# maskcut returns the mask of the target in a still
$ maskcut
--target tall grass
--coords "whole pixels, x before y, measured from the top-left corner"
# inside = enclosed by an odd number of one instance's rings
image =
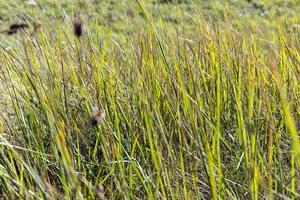
[[[235,31],[229,21],[226,26],[211,22],[205,23],[199,15],[199,26],[194,28],[198,35],[188,40],[169,27],[155,24],[141,2],[137,0],[149,26],[132,36],[127,36],[125,41],[117,41],[106,35],[99,44],[97,28],[85,29],[84,35],[79,39],[72,34],[72,29],[57,25],[56,32],[50,32],[47,26],[31,35],[19,35],[21,39],[10,38],[11,42],[18,40],[10,49],[0,45],[1,110],[0,121],[0,197],[6,199],[134,199],[138,198],[155,199],[300,199],[300,177],[298,172],[300,163],[299,127],[299,60],[298,39],[283,31],[274,31],[274,38],[268,42],[256,38],[254,34]],[[106,114],[95,127],[88,123],[95,107]]]

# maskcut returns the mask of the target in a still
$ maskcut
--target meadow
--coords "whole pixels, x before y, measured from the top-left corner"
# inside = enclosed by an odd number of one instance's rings
[[[166,0],[88,0],[84,1],[50,0],[7,0],[0,4],[0,199],[214,199],[300,199],[300,135],[300,5],[298,0],[226,0],[222,1]],[[11,28],[17,25],[22,28]]]

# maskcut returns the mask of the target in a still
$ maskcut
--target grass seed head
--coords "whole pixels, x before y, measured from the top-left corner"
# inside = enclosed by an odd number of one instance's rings
[[[30,26],[26,23],[14,23],[10,25],[9,29],[2,31],[1,32],[1,33],[5,33],[9,35],[11,35],[17,33],[17,31],[21,29],[25,29],[29,27]]]
[[[43,23],[40,21],[38,20],[33,23],[34,29],[34,31],[36,31],[40,29],[42,27]]]
[[[30,26],[26,23],[15,23],[11,24],[11,25],[9,29],[11,30],[15,29],[16,30],[28,28]]]
[[[77,10],[76,9],[74,20],[72,21],[73,25],[73,29],[74,33],[77,37],[78,39],[81,35],[82,36],[83,33],[82,22],[79,15]]]
[[[89,125],[93,126],[97,126],[102,122],[105,117],[105,113],[104,110],[99,110],[98,107],[95,106],[92,110],[92,114],[90,118],[88,124],[89,122]]]

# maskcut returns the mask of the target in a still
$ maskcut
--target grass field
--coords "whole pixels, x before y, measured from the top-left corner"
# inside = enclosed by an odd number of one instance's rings
[[[200,1],[186,0],[111,0],[63,1],[45,0],[35,1],[8,0],[0,3],[0,24],[2,32],[0,38],[0,199],[254,199],[300,199],[300,139],[299,135],[300,113],[300,5],[297,0]],[[74,36],[72,22],[77,9],[83,24],[83,33],[81,37]],[[22,23],[30,25],[25,29],[19,30],[14,34],[8,35],[7,29],[14,23]]]

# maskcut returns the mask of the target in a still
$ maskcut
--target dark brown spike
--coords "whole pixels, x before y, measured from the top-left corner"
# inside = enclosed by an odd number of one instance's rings
[[[82,37],[83,31],[82,26],[82,22],[79,15],[78,11],[76,8],[75,13],[74,19],[72,23],[73,23],[73,30],[75,35],[79,38],[81,35]]]
[[[103,109],[98,110],[100,109],[98,107],[94,107],[92,110],[92,114],[88,122],[89,125],[93,126],[97,126],[102,122],[105,117],[105,113]]]
[[[14,23],[12,24],[11,24],[9,29],[11,30],[16,29],[16,30],[20,29],[24,29],[29,27],[30,26],[26,23]]]
[[[9,29],[1,31],[1,33],[4,33],[10,35],[17,33],[18,30],[21,29],[25,29],[29,27],[30,26],[26,23],[14,23],[10,25]]]

